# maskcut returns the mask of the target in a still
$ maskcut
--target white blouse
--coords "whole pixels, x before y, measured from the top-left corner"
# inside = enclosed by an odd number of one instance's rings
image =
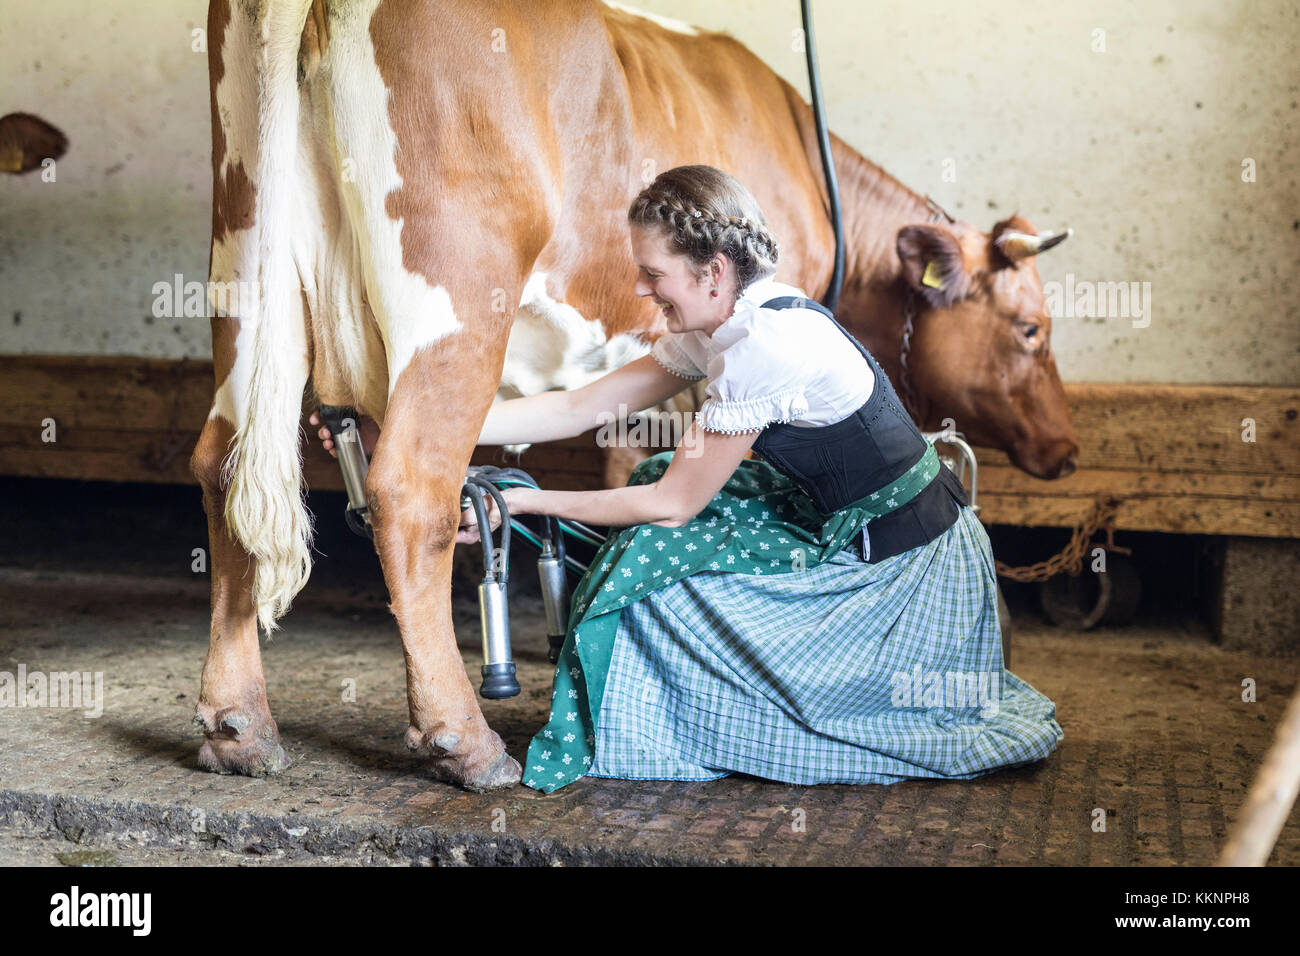
[[[789,422],[798,426],[817,427],[832,424],[846,418],[869,398],[875,383],[870,365],[849,340],[827,317],[812,309],[762,309],[760,303],[779,296],[807,297],[801,289],[767,278],[752,282],[739,299],[731,316],[710,335],[697,331],[664,334],[655,343],[650,352],[666,370],[687,379],[707,378],[706,399],[695,416],[704,429],[732,433],[760,430],[771,422]]]

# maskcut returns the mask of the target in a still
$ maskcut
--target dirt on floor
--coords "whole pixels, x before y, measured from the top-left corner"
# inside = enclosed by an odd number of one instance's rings
[[[403,745],[406,711],[402,652],[382,589],[310,584],[264,652],[269,699],[293,766],[275,778],[220,777],[197,769],[198,732],[191,724],[208,634],[208,588],[202,575],[0,566],[0,671],[103,673],[103,715],[62,708],[0,708],[0,862],[59,865],[170,864],[614,864],[1201,865],[1213,862],[1267,748],[1300,671],[1300,661],[1224,652],[1195,624],[1148,623],[1084,633],[1059,632],[1024,606],[1016,606],[1012,670],[1055,701],[1064,742],[1046,761],[968,781],[909,781],[889,786],[794,786],[738,775],[711,782],[633,781],[586,778],[549,796],[524,788],[474,795],[435,782]],[[548,717],[552,678],[539,599],[525,592],[511,602],[512,631],[522,693],[514,699],[481,704],[517,760]],[[475,686],[480,662],[477,605],[463,593],[457,599],[458,636]],[[1292,813],[1269,863],[1300,864],[1300,813]],[[1243,702],[1243,681],[1254,682],[1256,701]]]

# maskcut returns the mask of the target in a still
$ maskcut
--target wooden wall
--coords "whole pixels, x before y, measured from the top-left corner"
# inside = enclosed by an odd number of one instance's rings
[[[1071,527],[1088,513],[1096,496],[1114,494],[1123,499],[1115,521],[1118,529],[1300,538],[1300,389],[1277,387],[1067,384],[1066,389],[1082,448],[1077,473],[1055,483],[1035,479],[1012,467],[1003,453],[978,448],[981,516],[986,523]],[[137,482],[192,483],[187,461],[210,406],[213,383],[211,362],[113,357],[0,356],[0,474]],[[603,487],[604,461],[591,432],[577,438],[529,447],[518,463],[545,487],[573,490]],[[338,467],[313,438],[305,452],[305,471],[310,488],[342,490]],[[515,464],[501,449],[483,446],[474,454],[473,464]],[[43,441],[43,421],[55,421],[56,442]],[[1243,419],[1255,421],[1254,442],[1243,441]]]

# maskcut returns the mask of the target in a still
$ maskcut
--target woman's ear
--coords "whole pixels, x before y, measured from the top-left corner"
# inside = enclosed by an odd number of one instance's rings
[[[941,226],[916,224],[903,227],[897,236],[897,250],[906,281],[923,296],[930,305],[937,308],[948,307],[967,296],[970,285],[970,276],[967,271],[960,243],[952,232]]]
[[[709,263],[709,277],[715,285],[720,285],[728,270],[729,260],[720,253],[716,253]]]

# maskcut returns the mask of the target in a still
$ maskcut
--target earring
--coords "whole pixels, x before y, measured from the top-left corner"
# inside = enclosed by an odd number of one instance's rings
[[[717,289],[713,289],[710,293],[712,297],[717,297],[718,293]]]

